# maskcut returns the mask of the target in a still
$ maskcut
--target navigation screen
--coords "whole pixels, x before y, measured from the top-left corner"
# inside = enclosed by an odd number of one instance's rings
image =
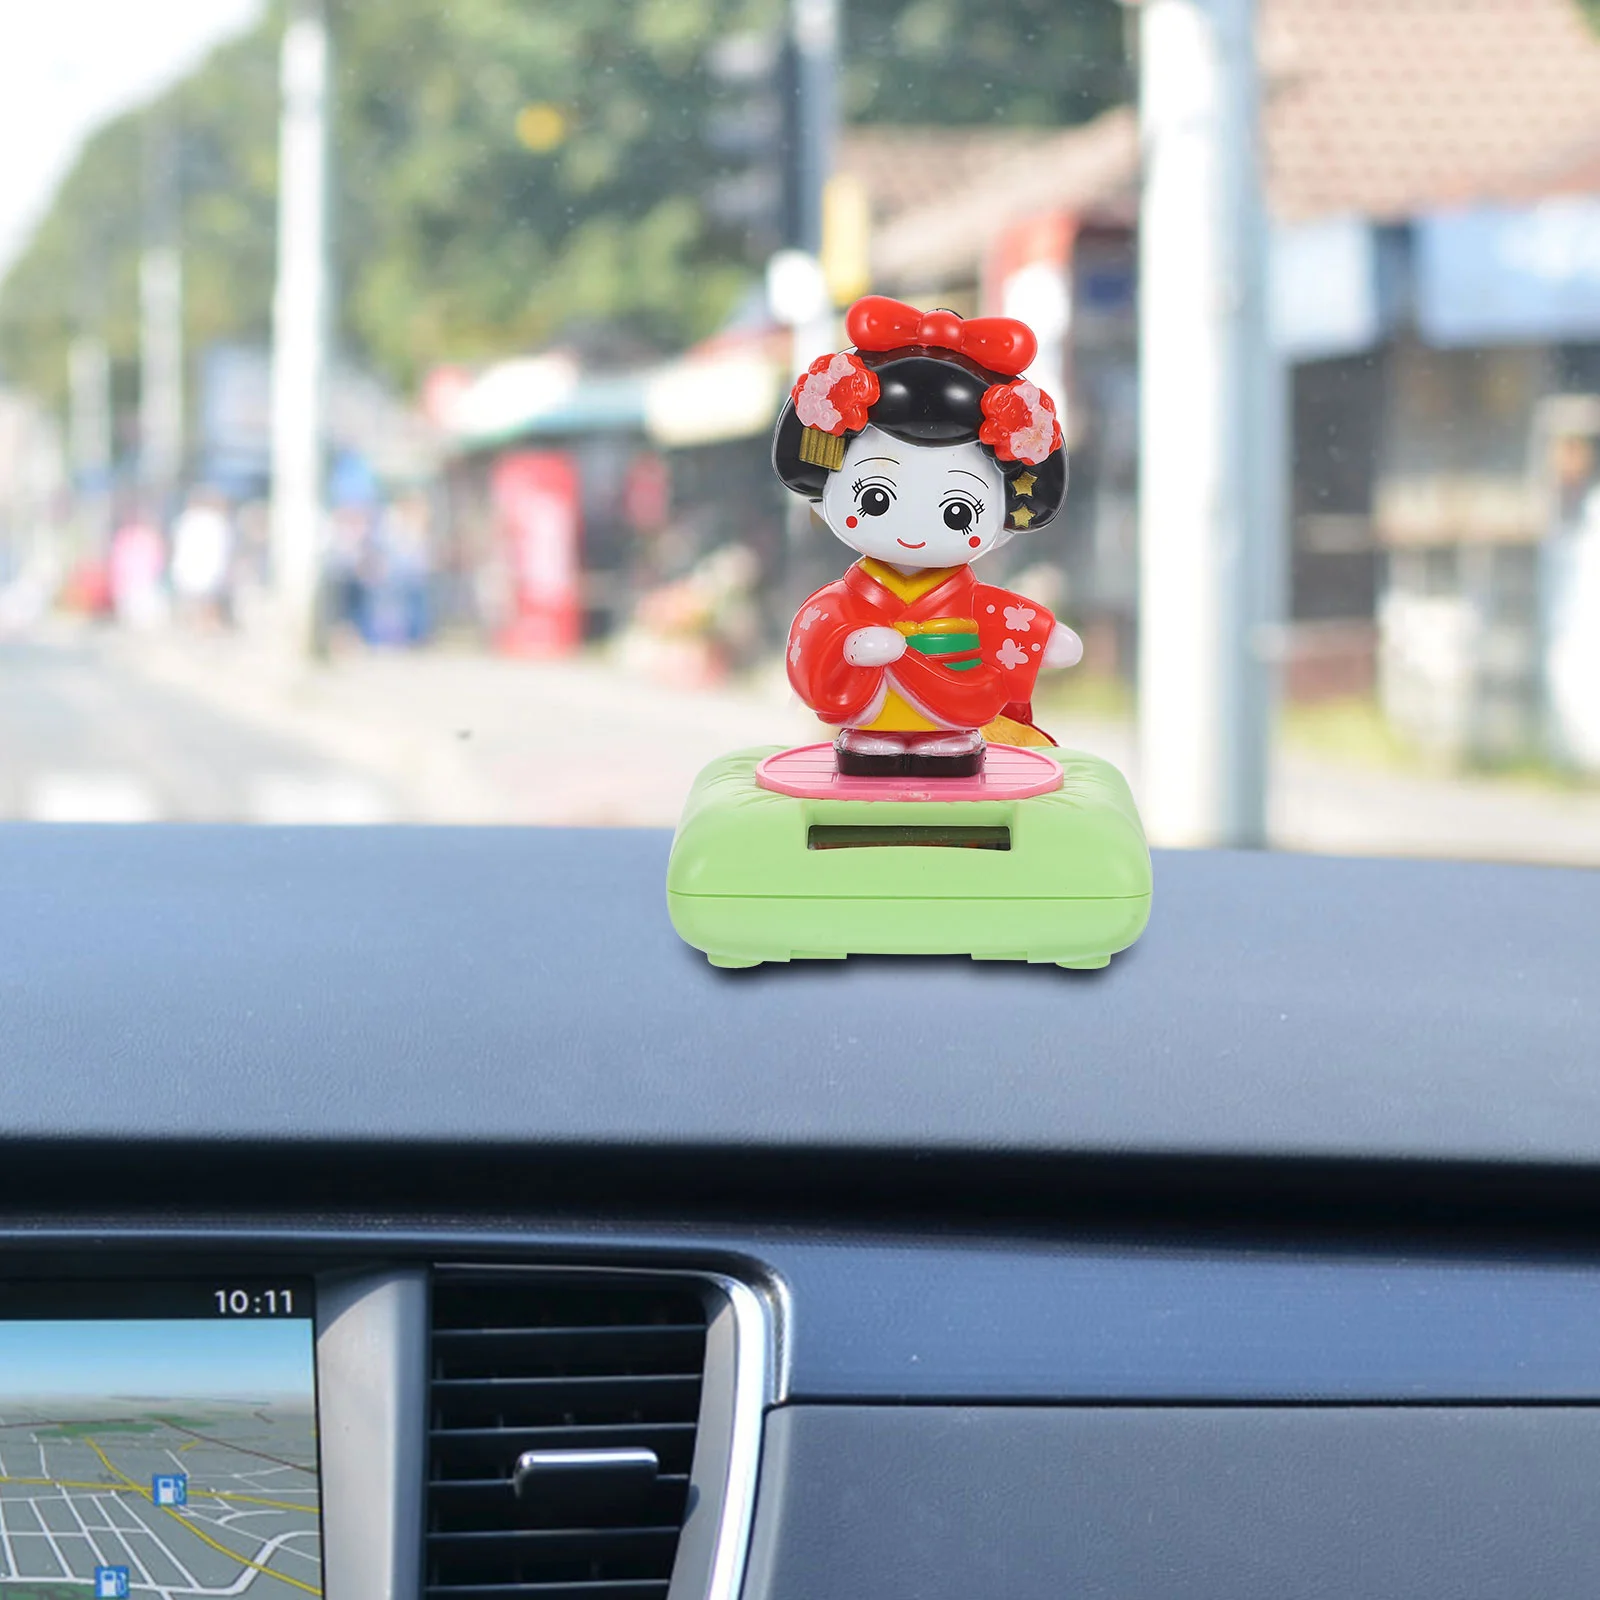
[[[206,1596],[291,1600],[322,1595],[319,1489],[311,1283],[294,1280],[88,1284],[0,1282],[0,1600],[126,1600],[137,1594],[185,1600]]]

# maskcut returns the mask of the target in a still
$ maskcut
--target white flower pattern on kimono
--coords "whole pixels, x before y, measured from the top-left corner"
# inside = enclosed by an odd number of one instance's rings
[[[1013,638],[1007,637],[996,654],[998,662],[1009,670],[1027,662],[1028,655]]]

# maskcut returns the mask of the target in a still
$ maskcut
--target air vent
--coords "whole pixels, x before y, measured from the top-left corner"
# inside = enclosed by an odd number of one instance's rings
[[[497,1600],[518,1595],[552,1600],[665,1600],[685,1516],[706,1356],[707,1312],[703,1289],[693,1280],[585,1274],[569,1277],[494,1271],[439,1271],[433,1289],[426,1577],[427,1600]]]

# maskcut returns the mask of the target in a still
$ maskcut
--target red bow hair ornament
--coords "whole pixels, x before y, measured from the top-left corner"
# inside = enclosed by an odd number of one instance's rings
[[[886,296],[868,295],[854,302],[846,316],[846,329],[855,347],[875,353],[914,345],[951,350],[996,373],[1013,378],[1031,365],[1037,353],[1037,339],[1029,327],[1018,320],[1002,317],[964,319],[945,309],[924,313]]]
[[[1001,317],[964,319],[946,309],[924,313],[885,296],[865,296],[854,303],[846,316],[846,328],[857,349],[876,353],[912,347],[944,349],[959,353],[989,371],[1006,375],[1011,381],[991,385],[982,396],[983,421],[978,436],[1002,460],[1038,465],[1063,444],[1052,401],[1035,384],[1017,377],[1036,357],[1038,342],[1023,322]],[[836,472],[843,465],[846,434],[863,430],[881,391],[877,376],[853,350],[818,357],[793,385],[790,398],[802,427],[799,454],[801,461]]]

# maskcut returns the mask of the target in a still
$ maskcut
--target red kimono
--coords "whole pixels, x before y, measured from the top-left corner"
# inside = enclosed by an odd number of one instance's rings
[[[797,692],[825,723],[876,729],[981,728],[1002,716],[1031,727],[1030,701],[1044,646],[1055,622],[1051,612],[1036,602],[1008,590],[977,582],[967,565],[904,575],[868,557],[807,599],[792,624],[787,655],[788,677]],[[889,666],[859,667],[846,662],[843,643],[852,632],[870,626],[892,627],[907,637],[906,652]]]

